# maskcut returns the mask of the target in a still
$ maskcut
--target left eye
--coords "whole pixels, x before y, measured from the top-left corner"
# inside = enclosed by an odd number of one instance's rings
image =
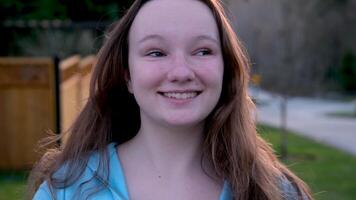
[[[147,56],[156,57],[161,57],[165,56],[164,53],[161,52],[157,50],[153,51],[152,51],[147,54]]]
[[[211,54],[211,50],[207,49],[202,49],[198,50],[195,54],[195,55],[200,56],[210,55]]]

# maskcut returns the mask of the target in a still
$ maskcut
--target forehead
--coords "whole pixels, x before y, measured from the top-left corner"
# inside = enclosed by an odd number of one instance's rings
[[[145,35],[154,34],[175,36],[180,35],[198,35],[205,34],[218,39],[218,31],[215,19],[209,7],[203,3],[197,0],[151,0],[144,5],[140,10],[134,20],[130,30],[130,38],[139,39]]]

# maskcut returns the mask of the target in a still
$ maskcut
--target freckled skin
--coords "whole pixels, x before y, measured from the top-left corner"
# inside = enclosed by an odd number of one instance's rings
[[[168,2],[162,1],[159,3],[154,2],[145,4],[136,17],[130,30],[129,37],[129,64],[130,78],[129,87],[140,107],[141,117],[142,121],[161,124],[167,126],[178,126],[193,125],[198,123],[202,123],[215,106],[219,98],[221,93],[223,73],[223,63],[217,26],[215,21],[209,9],[199,2],[189,2],[194,6],[187,6],[182,3],[172,1]],[[187,101],[179,103],[163,96],[158,92],[166,92],[169,91],[197,91],[201,92],[198,96]],[[154,9],[160,12],[153,12]]]

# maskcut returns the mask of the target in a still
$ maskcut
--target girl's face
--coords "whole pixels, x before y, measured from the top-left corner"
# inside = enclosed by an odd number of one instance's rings
[[[141,119],[142,123],[149,122],[171,127],[177,127],[201,125],[217,103],[221,94],[224,68],[218,30],[215,20],[209,8],[198,0],[154,0],[145,4],[138,13],[131,27],[129,34],[129,78],[128,85],[129,91],[133,93],[140,108]]]

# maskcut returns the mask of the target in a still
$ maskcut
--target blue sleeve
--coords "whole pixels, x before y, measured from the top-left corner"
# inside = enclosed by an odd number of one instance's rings
[[[39,188],[36,192],[33,198],[33,200],[49,200],[53,199],[52,197],[48,186],[47,183],[42,183]]]

